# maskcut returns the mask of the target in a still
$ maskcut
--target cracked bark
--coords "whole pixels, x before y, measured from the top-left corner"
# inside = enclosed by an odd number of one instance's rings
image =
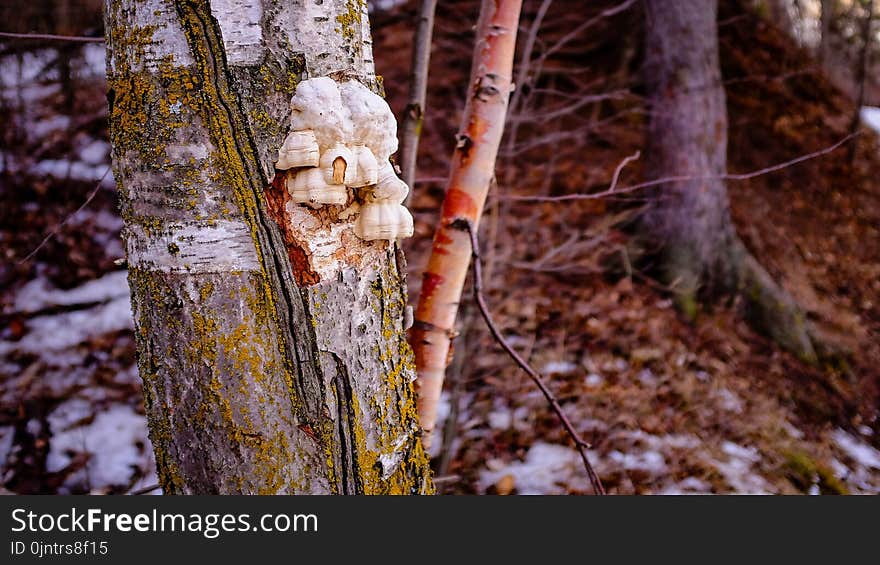
[[[161,483],[166,493],[426,493],[432,490],[415,414],[412,356],[402,328],[406,296],[398,249],[388,242],[363,242],[352,234],[353,217],[340,220],[338,211],[313,210],[288,202],[272,164],[287,130],[290,98],[299,80],[324,75],[354,78],[377,90],[365,3],[347,1],[208,0],[107,0],[105,7],[114,171],[119,186],[128,257],[140,370]]]

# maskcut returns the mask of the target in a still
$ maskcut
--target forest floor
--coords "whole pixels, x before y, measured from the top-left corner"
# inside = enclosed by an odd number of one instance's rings
[[[544,375],[578,430],[592,443],[591,458],[610,493],[880,493],[880,338],[880,175],[880,144],[871,132],[859,137],[855,163],[847,162],[847,147],[778,172],[728,184],[737,229],[749,248],[807,310],[839,355],[821,368],[804,365],[743,324],[734,303],[701,312],[694,324],[677,315],[668,292],[650,279],[650,266],[638,262],[625,227],[645,198],[639,192],[565,203],[515,201],[510,197],[598,192],[606,188],[619,162],[643,147],[646,111],[639,81],[641,59],[640,20],[635,9],[601,19],[560,43],[576,25],[560,1],[548,12],[535,45],[532,79],[518,87],[482,232],[490,306],[506,338]],[[60,80],[57,50],[41,49],[0,56],[0,118],[5,123],[0,164],[0,239],[5,256],[0,268],[0,473],[7,492],[130,492],[156,482],[136,368],[126,280],[115,191],[108,165],[102,46],[73,50],[71,82]],[[447,434],[434,440],[435,465],[443,493],[589,493],[589,485],[572,444],[536,389],[492,340],[469,300],[464,300],[454,362],[441,409]],[[815,61],[767,23],[726,0],[720,19],[722,62],[730,120],[729,171],[751,172],[828,147],[845,137],[855,106],[825,80]],[[420,173],[411,204],[416,220],[416,236],[406,242],[411,300],[416,300],[461,111],[470,61],[470,22],[476,18],[476,2],[440,3],[428,111],[420,157]],[[391,105],[399,115],[404,105],[411,29],[406,5],[374,17],[375,53]],[[637,159],[622,171],[620,187],[641,181]],[[535,3],[528,3],[522,32],[527,38]],[[598,1],[587,18],[614,4]]]

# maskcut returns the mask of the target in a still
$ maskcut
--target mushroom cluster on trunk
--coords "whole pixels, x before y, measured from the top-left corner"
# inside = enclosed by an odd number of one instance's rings
[[[397,150],[396,121],[387,102],[358,81],[351,80],[339,83],[328,76],[301,81],[291,101],[291,130],[280,149],[276,169],[289,171],[285,183],[292,202],[316,208],[326,205],[346,205],[353,195],[360,212],[353,227],[355,235],[364,240],[393,240],[413,236],[413,220],[411,214],[402,204],[410,189],[397,175],[389,158]]]

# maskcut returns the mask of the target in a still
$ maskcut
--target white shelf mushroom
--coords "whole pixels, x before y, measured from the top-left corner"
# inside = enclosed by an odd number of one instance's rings
[[[325,181],[329,184],[351,186],[355,181],[357,174],[357,164],[353,152],[347,147],[341,143],[337,143],[330,148],[323,151],[320,160],[319,166],[324,175]]]
[[[360,238],[367,241],[376,240],[394,240],[413,236],[413,219],[409,211],[397,202],[385,201],[367,203],[361,207],[359,216],[354,227],[355,234]]]
[[[301,81],[291,101],[291,129],[295,132],[312,131],[319,155],[316,169],[300,169],[288,183],[288,189],[294,201],[314,206],[318,204],[345,204],[348,200],[347,187],[359,189],[360,198],[352,204],[359,206],[360,212],[354,224],[355,235],[365,240],[394,240],[413,235],[413,218],[402,204],[410,188],[398,177],[388,159],[398,148],[396,119],[386,101],[355,79],[339,83],[327,76]],[[309,153],[310,163],[314,166],[314,155]]]
[[[377,176],[377,185],[373,193],[374,200],[391,200],[400,203],[405,199],[409,192],[409,188],[404,181],[397,176],[391,163],[386,160],[381,166]]]
[[[354,155],[356,163],[356,176],[354,182],[347,185],[351,187],[358,188],[378,183],[378,173],[379,167],[376,158],[368,147],[362,144],[352,145],[352,152]]]
[[[344,185],[335,185],[327,183],[323,171],[319,168],[308,168],[299,171],[295,175],[287,177],[286,186],[289,194],[294,202],[307,204],[314,207],[325,204],[342,205],[348,201],[348,191]]]
[[[341,97],[345,102],[351,117],[353,139],[366,145],[372,152],[380,164],[385,161],[398,150],[397,129],[397,122],[387,102],[358,81],[352,81],[342,82],[339,86]]]
[[[286,170],[297,167],[316,167],[319,163],[319,147],[315,134],[313,130],[303,130],[301,131],[293,131],[289,133],[279,150],[279,156],[276,165],[276,169],[282,170]]]
[[[338,142],[345,142],[353,138],[353,127],[350,110],[341,96],[339,83],[329,77],[317,77],[300,82],[291,101],[291,129],[295,131],[311,129],[315,132],[318,143],[322,150]]]
[[[411,214],[401,203],[408,193],[408,187],[402,180],[398,178],[390,162],[386,161],[381,165],[378,175],[378,182],[372,190],[367,189],[361,211],[354,228],[356,235],[365,240],[393,240],[413,236],[413,220]]]

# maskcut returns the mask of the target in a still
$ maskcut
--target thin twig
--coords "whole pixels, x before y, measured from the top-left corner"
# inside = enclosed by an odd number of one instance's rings
[[[717,26],[720,27],[730,25],[739,21],[750,17],[750,14],[742,14],[735,16],[722,20],[718,21]]]
[[[579,193],[556,196],[539,196],[519,195],[503,196],[502,198],[513,201],[551,202],[598,199],[613,195],[623,194],[668,183],[697,180],[729,180],[738,181],[747,180],[774,172],[829,154],[860,134],[859,132],[848,135],[829,147],[768,167],[746,173],[728,173],[720,175],[688,175],[672,176],[640,183],[620,188],[610,188],[601,192],[585,194]]]
[[[144,495],[159,489],[162,486],[158,484],[155,484],[130,492],[129,495]]]
[[[85,202],[74,212],[68,216],[51,231],[50,231],[36,248],[32,250],[29,254],[18,262],[18,266],[27,262],[49,242],[52,238],[56,236],[68,221],[85,208],[94,198],[97,194],[103,182],[111,170],[109,165],[104,173],[97,182],[95,187],[89,195]]]
[[[544,124],[558,118],[574,113],[581,108],[586,105],[611,99],[620,99],[630,96],[629,89],[621,89],[612,92],[594,95],[583,95],[578,97],[576,102],[560,107],[548,110],[544,110],[536,115],[531,112],[512,116],[507,120],[512,123],[525,123]]]
[[[443,485],[458,482],[461,478],[461,476],[456,474],[449,475],[442,475],[431,478],[435,486],[439,485]]]
[[[613,191],[615,190],[621,173],[624,168],[631,162],[639,159],[641,153],[637,150],[636,152],[629,156],[628,156],[621,161],[616,168],[613,175],[611,184],[608,190]]]
[[[603,19],[611,17],[625,11],[635,4],[635,0],[627,0],[618,5],[607,9],[601,12],[596,16],[584,22],[561,38],[552,46],[545,51],[539,60],[542,61],[561,49],[569,42],[575,38],[584,31],[597,23]]]
[[[466,220],[465,224],[471,240],[474,279],[473,286],[474,297],[482,316],[494,338],[508,354],[527,374],[539,389],[558,417],[577,447],[593,489],[598,496],[606,493],[601,481],[591,465],[586,450],[591,446],[582,439],[568,418],[554,395],[547,386],[540,374],[533,369],[513,348],[501,334],[492,317],[482,291],[482,268],[477,234],[470,222]]]
[[[4,32],[0,32],[0,38],[37,40],[73,42],[82,43],[104,43],[104,37],[72,36],[65,35],[43,34],[19,33]]]

